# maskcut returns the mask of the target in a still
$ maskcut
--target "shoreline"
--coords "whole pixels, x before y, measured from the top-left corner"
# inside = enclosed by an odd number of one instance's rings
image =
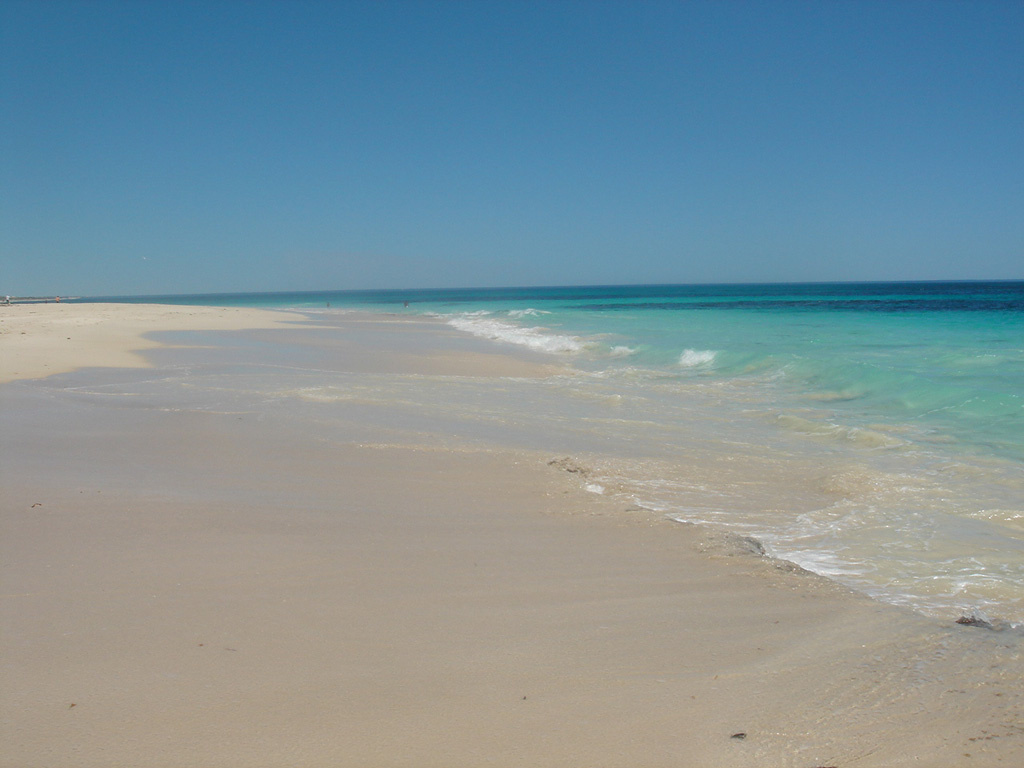
[[[0,386],[0,447],[8,461],[3,514],[1,623],[8,662],[2,673],[4,765],[203,765],[402,766],[442,765],[783,766],[1015,765],[1024,757],[1024,662],[1015,636],[938,622],[869,600],[825,579],[759,555],[741,542],[588,492],[577,466],[541,452],[482,446],[436,433],[425,439],[408,424],[337,422],[314,432],[297,407],[231,398],[231,409],[210,408],[204,400],[168,400],[162,389],[119,398],[109,385],[125,375],[114,367]],[[352,320],[327,331],[294,322],[268,329],[293,347],[317,340],[316,352],[346,372],[345,384],[373,389],[388,376],[501,376],[502,371],[545,373],[535,359],[487,352],[487,344],[458,338],[435,323]],[[227,382],[250,349],[159,346],[152,337],[141,361],[155,368],[208,356],[222,365]],[[166,339],[178,327],[155,317],[146,331]],[[138,344],[138,333],[107,337],[107,344]],[[55,342],[50,366],[68,365]]]

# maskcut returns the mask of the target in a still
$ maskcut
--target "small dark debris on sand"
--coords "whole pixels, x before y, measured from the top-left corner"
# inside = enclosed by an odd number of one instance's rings
[[[765,556],[767,553],[765,548],[759,540],[753,537],[741,536],[734,541],[737,548],[758,556]]]
[[[586,478],[589,474],[589,470],[573,461],[569,456],[548,461],[548,465],[570,473],[578,474],[582,477]]]
[[[960,625],[975,627],[997,631],[1005,629],[1006,625],[997,620],[989,620],[973,612],[969,615],[965,614],[960,616],[955,622]]]

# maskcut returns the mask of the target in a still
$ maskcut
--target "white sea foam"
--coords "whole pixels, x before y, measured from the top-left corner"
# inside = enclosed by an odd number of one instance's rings
[[[554,333],[539,327],[525,327],[495,319],[486,313],[468,313],[449,319],[448,324],[459,330],[484,338],[516,344],[547,353],[578,353],[584,349],[584,342],[577,337]]]
[[[546,310],[541,310],[530,308],[519,310],[511,310],[507,313],[510,318],[519,319],[523,317],[544,315],[551,314],[551,312]]]
[[[714,362],[718,352],[711,350],[705,350],[685,349],[678,359],[678,365],[682,367],[691,368],[707,366]]]

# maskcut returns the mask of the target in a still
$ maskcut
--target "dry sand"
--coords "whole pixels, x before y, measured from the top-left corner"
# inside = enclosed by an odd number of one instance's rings
[[[584,491],[573,467],[536,454],[318,442],[255,417],[118,408],[61,399],[39,381],[0,385],[0,449],[3,460],[0,627],[2,631],[0,766],[725,766],[730,767],[1024,765],[1024,699],[1020,637],[927,620],[862,598],[818,577],[756,555],[745,543],[665,520]],[[82,364],[55,354],[72,308],[47,306],[21,328],[48,349],[53,371]],[[127,320],[125,333],[93,336],[124,356],[136,343]],[[404,352],[392,349],[380,358],[398,367]],[[373,344],[353,341],[368,366]],[[422,352],[408,358],[409,371],[422,364]]]
[[[0,305],[0,383],[20,379],[41,377],[88,367],[144,367],[150,364],[140,352],[160,345],[143,335],[154,331],[205,330],[226,330],[286,327],[289,314],[258,309],[138,304],[71,304],[65,303]]]

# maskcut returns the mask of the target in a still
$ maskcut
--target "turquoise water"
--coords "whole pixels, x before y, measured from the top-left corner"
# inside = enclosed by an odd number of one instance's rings
[[[771,552],[880,598],[943,617],[971,612],[1024,625],[1024,282],[932,283],[598,287],[216,295],[184,297],[120,297],[116,300],[298,308],[325,320],[354,309],[430,318],[500,346],[527,348],[572,366],[573,375],[482,390],[467,382],[430,389],[417,382],[392,383],[395,402],[414,405],[408,419],[444,413],[528,447],[583,457],[594,492],[621,494],[632,503],[685,522],[698,522],[757,537]],[[343,407],[339,381],[304,382],[303,397],[320,385],[320,419]]]

